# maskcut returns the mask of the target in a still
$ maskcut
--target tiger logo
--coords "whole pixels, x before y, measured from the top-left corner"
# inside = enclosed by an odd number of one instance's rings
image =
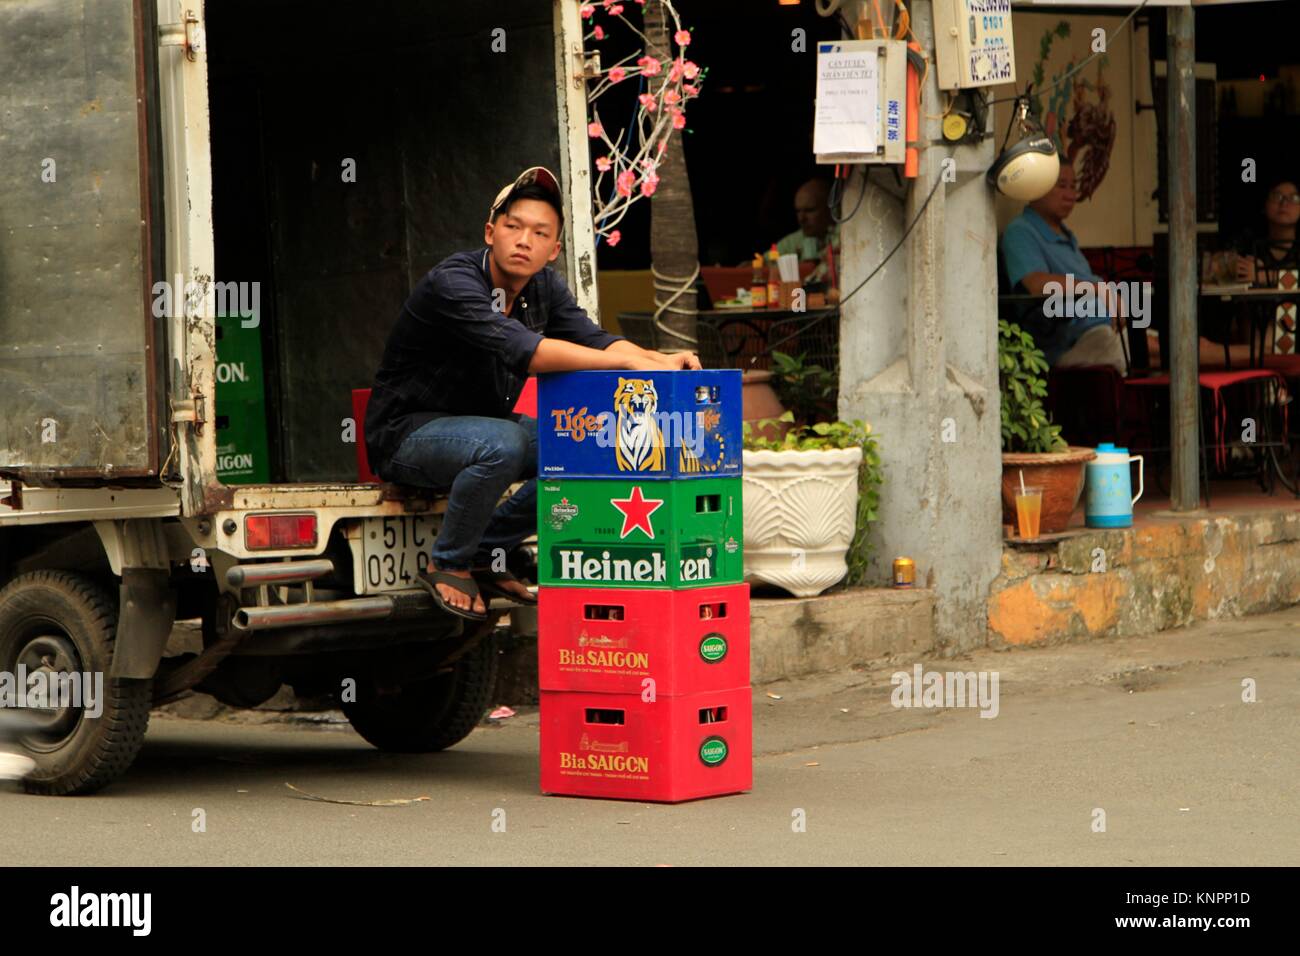
[[[616,460],[619,471],[664,471],[667,467],[667,443],[658,421],[658,395],[653,379],[628,379],[619,377],[613,402],[617,417]],[[681,444],[678,454],[678,467],[683,474],[697,474],[716,471],[725,453],[721,437],[714,432],[721,418],[715,410],[697,413],[699,428],[705,431],[719,446],[718,460],[711,462],[704,462],[688,447],[680,434],[674,442]]]
[[[617,417],[616,461],[619,471],[663,471],[667,465],[664,439],[656,419],[658,397],[654,381],[647,379],[626,379],[619,376],[613,402]]]

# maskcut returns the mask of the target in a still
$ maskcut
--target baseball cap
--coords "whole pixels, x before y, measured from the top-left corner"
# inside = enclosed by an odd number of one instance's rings
[[[558,200],[563,201],[557,177],[545,167],[535,166],[525,170],[511,183],[503,187],[498,193],[489,211],[488,222],[492,220],[513,191],[526,186],[536,184],[541,186],[553,194]]]

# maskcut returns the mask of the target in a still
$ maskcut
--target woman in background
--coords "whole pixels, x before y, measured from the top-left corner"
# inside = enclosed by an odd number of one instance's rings
[[[1267,194],[1263,208],[1265,228],[1263,237],[1247,234],[1239,245],[1240,257],[1237,264],[1237,280],[1261,287],[1297,290],[1297,301],[1284,301],[1277,304],[1273,321],[1272,350],[1275,354],[1295,354],[1297,350],[1297,305],[1300,301],[1300,251],[1296,244],[1297,222],[1300,218],[1300,190],[1293,181],[1284,180],[1275,184]]]

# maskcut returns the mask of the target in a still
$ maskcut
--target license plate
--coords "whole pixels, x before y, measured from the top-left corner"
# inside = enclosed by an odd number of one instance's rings
[[[416,577],[419,570],[424,567],[437,535],[439,518],[433,515],[409,515],[364,519],[362,540],[362,584],[364,593],[404,589],[417,586]]]

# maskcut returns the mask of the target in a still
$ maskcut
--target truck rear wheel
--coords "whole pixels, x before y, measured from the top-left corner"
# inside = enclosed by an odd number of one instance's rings
[[[449,672],[403,684],[393,693],[379,693],[370,685],[359,686],[356,702],[343,702],[342,707],[352,726],[367,742],[384,751],[407,753],[436,752],[450,747],[467,737],[487,711],[496,680],[497,666],[496,647],[488,635],[469,649]]]
[[[55,674],[90,675],[90,687],[82,687],[79,694],[25,701],[28,705],[13,714],[20,723],[13,732],[24,753],[37,765],[23,780],[27,792],[54,795],[86,794],[100,789],[121,775],[131,764],[141,748],[148,722],[151,699],[151,680],[116,679],[109,676],[116,638],[117,602],[108,591],[82,575],[61,571],[38,571],[17,577],[0,592],[0,670],[10,675],[11,687],[24,672],[30,688],[33,675],[40,675],[35,686],[51,687],[50,677]]]

